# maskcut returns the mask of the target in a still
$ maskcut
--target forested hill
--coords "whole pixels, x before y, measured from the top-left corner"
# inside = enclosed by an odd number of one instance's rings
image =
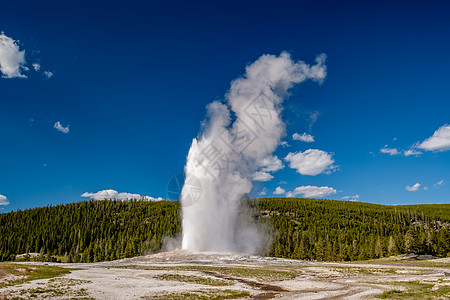
[[[249,199],[251,210],[258,224],[270,224],[273,229],[273,243],[266,254],[279,257],[325,260],[354,260],[374,258],[404,253],[431,254],[437,256],[450,256],[450,204],[430,205],[387,206],[356,202],[310,199],[279,198]],[[123,258],[160,251],[165,237],[175,237],[181,233],[180,206],[178,202],[162,201],[158,202],[109,200],[97,201],[92,200],[61,205],[37,208],[0,214],[0,260],[14,260],[18,254],[31,253],[40,253],[36,259],[43,260],[78,262],[90,262]]]
[[[444,204],[393,206],[388,206],[357,202],[329,200],[277,198],[265,198],[255,202],[262,218],[270,218],[273,225],[277,230],[276,238],[270,251],[271,255],[281,257],[324,260],[328,261],[357,260],[376,258],[405,253],[428,254],[439,256],[450,256],[450,204]]]

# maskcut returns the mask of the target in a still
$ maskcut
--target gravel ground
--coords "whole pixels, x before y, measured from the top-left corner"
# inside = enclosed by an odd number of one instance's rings
[[[226,297],[238,299],[372,299],[377,295],[393,289],[404,291],[408,290],[397,282],[433,283],[435,289],[444,286],[450,286],[450,259],[433,260],[448,265],[448,267],[426,267],[385,263],[332,263],[310,262],[247,255],[206,253],[192,254],[181,251],[175,251],[108,262],[85,264],[54,264],[72,269],[70,274],[51,279],[37,280],[19,285],[0,288],[0,298],[45,299],[197,299],[201,298],[220,299]]]

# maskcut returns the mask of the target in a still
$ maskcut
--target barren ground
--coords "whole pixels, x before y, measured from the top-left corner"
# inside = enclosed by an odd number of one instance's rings
[[[7,285],[21,277],[20,273],[10,274],[0,267],[0,299],[157,299],[343,299],[371,299],[377,297],[396,299],[450,299],[450,259],[417,261],[407,257],[400,259],[387,259],[361,263],[331,263],[311,262],[232,254],[190,254],[180,251],[175,251],[108,262],[85,264],[15,263],[17,269],[32,265],[37,266],[45,265],[69,268],[71,273],[48,279],[40,279],[13,285]]]

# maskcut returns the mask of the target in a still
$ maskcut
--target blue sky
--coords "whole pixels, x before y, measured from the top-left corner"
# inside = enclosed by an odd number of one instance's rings
[[[272,174],[272,180],[255,183],[251,196],[272,196],[277,186],[288,192],[324,187],[334,189],[324,197],[336,199],[357,195],[356,200],[384,204],[450,203],[450,139],[447,126],[450,122],[450,58],[450,6],[443,1],[353,1],[315,3],[311,1],[252,2],[242,3],[229,1],[199,2],[124,2],[80,1],[70,6],[63,2],[9,1],[0,10],[0,31],[4,32],[3,43],[17,50],[11,57],[0,51],[0,65],[3,61],[0,86],[0,208],[4,211],[78,201],[104,190],[166,198],[169,179],[182,171],[192,138],[196,137],[205,114],[205,105],[216,99],[223,99],[231,80],[244,73],[244,67],[264,54],[279,55],[283,50],[291,53],[293,59],[313,64],[316,55],[327,54],[327,77],[321,85],[307,81],[295,87],[290,98],[285,101],[283,116],[287,125],[285,141],[290,147],[279,147],[275,154],[285,167]],[[290,153],[304,153],[309,149],[325,151],[334,162],[316,175],[302,175],[298,168],[291,168],[285,158]],[[292,139],[294,133],[312,135],[315,141],[310,143]],[[403,151],[412,150],[421,154],[405,156]],[[120,195],[111,191],[101,195]]]

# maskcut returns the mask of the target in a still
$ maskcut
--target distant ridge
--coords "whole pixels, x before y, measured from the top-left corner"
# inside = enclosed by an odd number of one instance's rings
[[[249,213],[256,218],[261,230],[270,228],[271,242],[267,246],[267,252],[261,254],[294,259],[337,261],[350,261],[376,258],[409,253],[439,257],[450,256],[450,204],[399,205],[390,206],[357,202],[315,199],[293,198],[264,198],[247,200],[250,207]],[[137,200],[126,201],[114,200],[95,201],[91,200],[54,206],[42,207],[0,214],[0,260],[27,259],[69,262],[90,262],[119,259],[157,252],[161,250],[166,237],[177,237],[181,230],[179,202],[167,201],[152,202]],[[25,255],[16,258],[16,254],[39,253],[37,257],[32,258]]]

